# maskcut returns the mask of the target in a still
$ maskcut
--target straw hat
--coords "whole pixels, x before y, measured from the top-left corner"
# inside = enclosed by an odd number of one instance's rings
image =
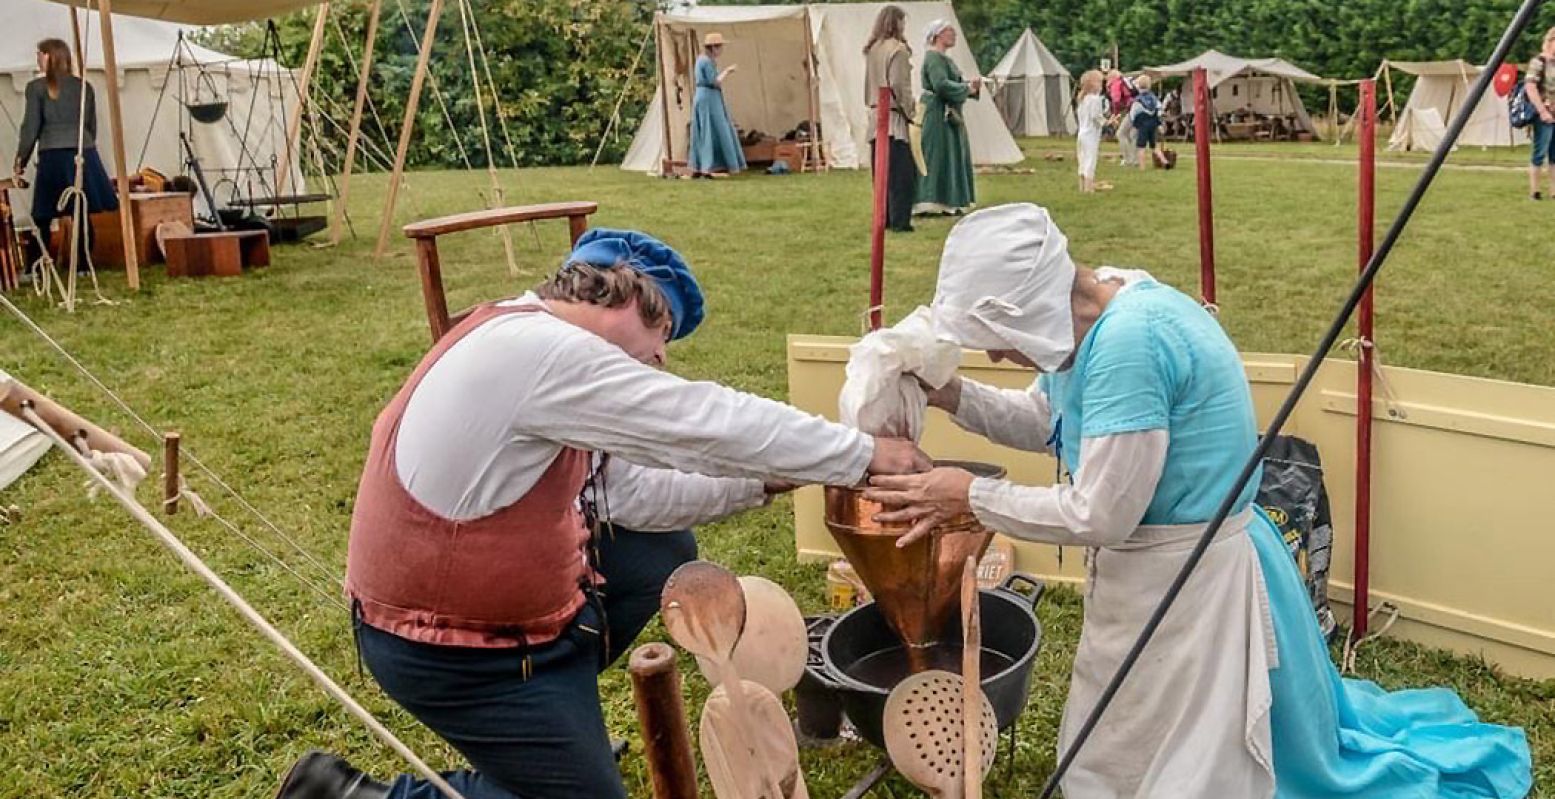
[[[711,32],[705,35],[703,43],[704,47],[721,46],[725,44],[725,40],[721,33],[717,32]]]

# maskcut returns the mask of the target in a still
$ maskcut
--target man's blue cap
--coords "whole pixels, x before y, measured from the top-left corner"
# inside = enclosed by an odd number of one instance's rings
[[[695,330],[704,317],[704,300],[702,292],[689,267],[680,254],[656,238],[640,232],[599,228],[591,228],[580,237],[568,259],[568,263],[580,263],[606,269],[626,265],[653,278],[668,301],[672,318],[671,340],[683,338]]]

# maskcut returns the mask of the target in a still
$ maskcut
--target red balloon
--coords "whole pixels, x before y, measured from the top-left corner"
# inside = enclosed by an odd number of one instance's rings
[[[1496,71],[1493,81],[1493,88],[1497,95],[1504,98],[1510,95],[1517,83],[1518,69],[1514,64],[1502,64]]]

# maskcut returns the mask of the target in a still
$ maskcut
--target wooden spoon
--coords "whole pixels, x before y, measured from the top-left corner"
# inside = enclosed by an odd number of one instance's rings
[[[801,612],[794,600],[780,585],[761,577],[747,575],[738,578],[746,603],[746,623],[732,654],[732,661],[742,677],[760,684],[780,696],[797,685],[804,673],[809,648],[808,631]],[[711,659],[698,656],[698,665],[711,684],[719,684]]]
[[[963,632],[962,703],[962,718],[963,764],[977,763],[982,747],[982,727],[981,710],[983,703],[980,672],[981,640],[979,596],[977,580],[977,562],[975,557],[968,557],[964,569],[961,590]],[[982,799],[982,769],[963,766],[965,799]]]
[[[717,682],[738,685],[742,683],[732,659],[732,653],[742,635],[746,619],[745,597],[738,579],[727,569],[707,561],[697,560],[681,565],[667,580],[661,596],[661,615],[667,630],[676,643],[692,654],[706,658],[712,663]],[[728,694],[730,722],[724,734],[724,744],[736,751],[745,751],[756,737],[744,691],[735,691]],[[771,797],[784,796],[773,782],[767,786]]]
[[[731,714],[731,705],[728,689],[733,683],[721,683],[710,695],[704,706],[699,727],[699,734],[704,763],[715,795],[721,799],[808,799],[808,793],[799,764],[797,741],[791,722],[781,702],[775,694],[757,682],[745,680],[743,684],[748,707],[755,723],[748,738],[749,747],[741,751],[732,741],[740,737]],[[770,793],[774,785],[779,793]]]

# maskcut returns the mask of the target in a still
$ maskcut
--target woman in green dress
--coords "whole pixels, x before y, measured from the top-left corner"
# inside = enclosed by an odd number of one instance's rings
[[[926,38],[929,49],[925,56],[921,72],[923,91],[922,151],[927,174],[920,178],[914,212],[918,214],[960,214],[974,206],[974,175],[963,105],[968,98],[978,98],[983,80],[978,76],[967,81],[947,53],[957,43],[957,32],[946,20],[937,20],[930,24]]]

